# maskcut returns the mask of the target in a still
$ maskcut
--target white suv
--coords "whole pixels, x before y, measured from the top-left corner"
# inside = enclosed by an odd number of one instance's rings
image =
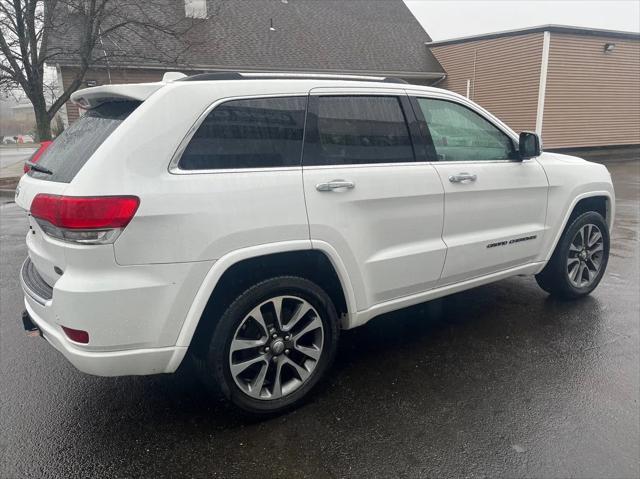
[[[396,79],[227,73],[183,77],[174,73],[160,83],[100,86],[75,92],[73,100],[88,111],[47,149],[20,182],[15,201],[29,213],[28,257],[20,273],[26,304],[25,326],[39,332],[80,370],[101,376],[138,375],[174,372],[189,351],[207,382],[215,385],[234,405],[253,413],[275,413],[298,403],[327,372],[335,353],[340,329],[355,328],[380,314],[516,275],[534,275],[543,289],[562,298],[577,298],[593,291],[606,269],[615,202],[611,179],[605,167],[561,154],[541,153],[537,135],[515,132],[469,99],[444,90],[407,84]]]

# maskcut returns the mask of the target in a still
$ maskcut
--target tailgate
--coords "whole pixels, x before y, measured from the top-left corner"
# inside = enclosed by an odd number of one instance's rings
[[[34,198],[39,194],[63,196],[70,183],[103,143],[126,119],[140,104],[140,101],[118,99],[118,101],[104,102],[90,110],[61,134],[44,152],[29,172],[22,177],[16,191],[16,203],[26,211],[31,211]],[[29,215],[29,231],[27,235],[27,244],[30,258],[36,270],[47,284],[53,287],[74,257],[83,252],[92,251],[85,247],[79,247],[51,236],[43,231],[43,227],[33,217]]]

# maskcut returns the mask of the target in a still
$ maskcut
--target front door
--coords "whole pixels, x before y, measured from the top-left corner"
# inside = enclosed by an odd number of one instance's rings
[[[349,89],[316,89],[311,92],[303,158],[304,188],[310,227],[310,236],[315,248],[327,243],[337,252],[348,271],[359,311],[375,304],[427,290],[435,285],[441,273],[446,251],[442,238],[444,192],[436,170],[427,161],[416,161],[417,135],[412,135],[407,121],[415,123],[415,116],[403,90]]]
[[[504,270],[531,262],[539,253],[544,235],[547,205],[548,183],[544,170],[536,159],[518,161],[514,140],[485,117],[468,107],[448,100],[431,98],[417,98],[415,104],[418,116],[423,115],[437,161],[433,163],[445,188],[445,216],[443,239],[449,249],[439,285],[445,285]]]

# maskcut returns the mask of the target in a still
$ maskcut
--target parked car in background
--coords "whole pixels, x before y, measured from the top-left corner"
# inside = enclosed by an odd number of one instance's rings
[[[354,328],[383,313],[516,275],[535,275],[542,289],[560,298],[577,299],[594,291],[607,267],[615,203],[611,178],[605,167],[573,157],[541,151],[539,138],[534,133],[517,133],[470,100],[452,92],[381,78],[230,73],[198,75],[159,83],[101,86],[77,91],[71,99],[88,112],[50,145],[19,183],[15,202],[29,213],[28,252],[20,277],[25,294],[25,326],[40,333],[81,371],[108,376],[175,372],[187,354],[194,358],[205,382],[225,395],[235,406],[254,414],[278,413],[300,403],[327,372],[335,355],[340,330]]]
[[[30,135],[14,135],[12,136],[7,136],[3,137],[2,142],[4,144],[23,144],[34,143],[34,138]]]

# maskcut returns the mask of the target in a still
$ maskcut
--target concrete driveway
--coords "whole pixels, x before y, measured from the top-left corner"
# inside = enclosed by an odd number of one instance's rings
[[[247,420],[220,403],[211,403],[187,367],[172,376],[101,378],[80,374],[43,340],[25,338],[19,318],[23,306],[16,276],[26,252],[24,243],[25,217],[12,203],[0,206],[1,235],[0,378],[1,476],[42,478],[91,477],[328,477],[599,477],[631,478],[639,476],[640,419],[639,264],[640,162],[610,164],[619,198],[609,270],[598,290],[590,298],[570,303],[552,300],[538,288],[533,278],[514,278],[390,315],[344,334],[331,378],[308,405],[284,417],[261,422]]]

